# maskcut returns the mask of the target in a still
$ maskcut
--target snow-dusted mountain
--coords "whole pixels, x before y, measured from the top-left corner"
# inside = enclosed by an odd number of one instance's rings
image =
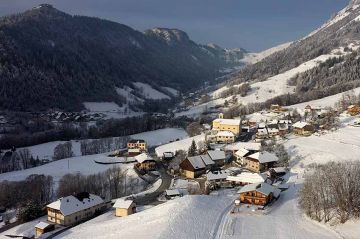
[[[166,99],[174,98],[174,91],[186,92],[202,86],[205,81],[211,81],[221,75],[220,69],[242,63],[228,59],[223,56],[224,49],[215,50],[192,41],[185,32],[175,29],[156,28],[143,33],[121,24],[101,19],[81,16],[75,16],[62,12],[47,4],[43,4],[25,12],[0,18],[0,52],[1,56],[0,87],[0,110],[36,111],[57,108],[67,110],[83,110],[83,102],[115,102],[120,106],[129,102],[128,91],[134,101],[139,98],[148,103],[152,100]],[[138,104],[142,104],[140,100],[136,100]],[[137,82],[142,83],[141,88]]]

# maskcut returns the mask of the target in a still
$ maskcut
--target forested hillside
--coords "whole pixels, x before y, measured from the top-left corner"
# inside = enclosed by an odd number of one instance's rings
[[[219,73],[219,69],[234,64],[225,59],[225,50],[210,51],[209,47],[196,44],[190,40],[186,33],[176,30],[168,30],[168,32],[182,35],[174,45],[174,38],[167,42],[153,34],[139,32],[121,24],[96,18],[69,15],[58,10],[49,5],[42,5],[33,9],[20,14],[0,18],[0,110],[5,109],[23,111],[34,111],[45,110],[49,108],[58,108],[66,110],[79,110],[83,108],[82,102],[89,101],[112,101],[121,105],[127,100],[115,89],[127,86],[134,89],[133,82],[144,82],[172,97],[162,87],[170,87],[182,91],[191,90],[207,81],[213,80]]]

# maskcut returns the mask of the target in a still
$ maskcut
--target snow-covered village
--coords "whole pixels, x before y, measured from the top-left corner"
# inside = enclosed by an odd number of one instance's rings
[[[270,41],[266,47],[255,48],[262,40],[238,38],[239,45],[253,42],[246,48],[223,48],[213,43],[203,44],[197,34],[204,34],[208,38],[221,34],[209,35],[183,27],[195,40],[182,30],[165,28],[143,28],[126,18],[128,26],[120,24],[121,20],[107,14],[114,9],[121,9],[123,16],[140,14],[153,27],[154,20],[148,19],[147,10],[154,14],[161,8],[172,12],[169,24],[178,24],[176,17],[188,16],[189,7],[202,11],[202,5],[183,3],[177,6],[178,13],[164,2],[145,9],[145,3],[135,3],[129,0],[109,1],[107,6],[91,5],[78,7],[56,0],[40,5],[34,0],[28,2],[20,0],[18,4],[0,2],[0,100],[0,238],[49,239],[117,238],[150,239],[174,238],[181,239],[284,238],[301,239],[360,239],[360,42],[360,0],[334,1],[325,9],[322,1],[283,4],[278,6],[275,0],[262,3],[268,12],[257,21],[283,26],[271,17],[278,13],[285,19],[310,24],[288,9],[298,10],[312,22],[306,30],[288,29],[302,34],[293,34],[291,40],[276,44]],[[232,14],[233,8],[259,9],[260,3],[245,1],[240,3],[219,3],[209,7],[210,11],[216,11],[220,20],[230,24],[225,16],[233,16],[236,23],[240,20]],[[191,20],[202,18],[211,22],[205,12]],[[226,45],[229,38],[214,38]],[[247,51],[252,46],[258,51]],[[315,4],[310,12],[309,4]]]

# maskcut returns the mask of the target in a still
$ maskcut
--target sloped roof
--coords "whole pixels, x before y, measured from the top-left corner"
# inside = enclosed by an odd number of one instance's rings
[[[236,142],[236,143],[229,145],[228,144],[225,148],[225,150],[234,150],[234,151],[242,149],[252,150],[259,151],[261,147],[261,143],[247,142]]]
[[[275,154],[271,153],[264,151],[266,152],[257,152],[246,157],[257,160],[261,163],[275,162],[278,161],[278,157]]]
[[[310,125],[306,122],[299,122],[301,121],[297,122],[294,124],[293,125],[294,128],[303,128],[308,125]]]
[[[47,205],[48,208],[51,208],[55,210],[59,210],[64,216],[70,215],[76,212],[78,212],[92,207],[100,204],[104,202],[99,196],[91,194],[90,193],[88,198],[84,198],[81,202],[79,199],[74,196],[66,196],[68,197],[61,198],[54,202]]]
[[[137,162],[140,163],[144,163],[146,161],[154,161],[154,160],[150,155],[146,153],[143,153],[134,157]]]
[[[246,172],[244,172],[235,176],[228,176],[227,179],[229,181],[237,182],[254,184],[258,183],[262,183],[265,182],[267,177],[265,175],[256,173]]]
[[[242,148],[238,150],[235,154],[235,155],[239,157],[243,157],[250,153],[250,151],[244,148]]]
[[[244,193],[254,191],[256,191],[263,194],[267,196],[273,193],[274,197],[278,197],[280,193],[280,190],[266,183],[259,183],[255,184],[250,184],[243,187],[237,192],[240,193]]]
[[[190,163],[193,167],[195,169],[202,169],[206,167],[206,166],[201,157],[199,156],[194,156],[192,157],[188,157],[188,159]]]
[[[215,164],[213,160],[212,161],[211,157],[208,156],[210,155],[200,155],[201,158],[206,166],[208,165],[212,165]]]
[[[40,222],[34,226],[36,227],[34,228],[44,229],[51,225],[51,224],[44,222]]]
[[[210,150],[209,149],[208,154],[213,161],[222,160],[226,158],[225,152],[220,150]]]
[[[114,202],[116,203],[112,206],[115,208],[122,208],[127,209],[131,207],[131,206],[134,202],[131,200],[118,199]]]

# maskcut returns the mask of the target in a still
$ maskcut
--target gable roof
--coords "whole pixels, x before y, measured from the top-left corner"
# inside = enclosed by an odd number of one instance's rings
[[[246,157],[257,160],[261,163],[275,162],[279,159],[275,154],[271,153],[264,151],[266,152],[257,152]]]
[[[237,151],[235,150],[245,149],[250,150],[259,151],[261,147],[261,143],[247,142],[236,142],[236,143],[229,145],[228,144],[225,148],[225,150]]]
[[[134,157],[137,162],[140,163],[144,163],[146,161],[154,161],[154,160],[150,155],[146,153],[143,153]]]
[[[207,152],[210,157],[213,161],[222,160],[226,158],[225,152],[220,150],[210,150]]]
[[[207,179],[208,181],[215,180],[226,179],[230,174],[230,172],[226,170],[220,170],[222,171],[213,172],[209,171],[211,172],[207,173]]]
[[[51,225],[53,225],[45,222],[40,222],[34,226],[36,227],[34,228],[45,229]]]
[[[297,122],[294,124],[293,125],[294,128],[303,128],[308,125],[310,125],[306,122],[299,122],[301,121]]]
[[[235,134],[233,132],[229,131],[219,131],[216,135],[216,136],[229,137],[235,137]]]
[[[200,155],[201,158],[206,166],[215,164],[211,157],[208,156],[210,155]]]
[[[243,187],[237,192],[240,193],[244,193],[254,191],[258,192],[267,196],[273,193],[274,197],[278,197],[280,193],[280,190],[266,183],[259,183],[257,184],[250,184]]]
[[[194,169],[202,169],[206,167],[206,166],[204,162],[201,157],[202,156],[192,156],[194,157],[189,157],[187,158],[190,163]]]
[[[180,191],[177,189],[167,189],[166,191],[166,195],[169,196],[177,196],[181,195]]]
[[[235,154],[235,156],[242,157],[243,157],[249,154],[250,152],[250,151],[244,148],[242,148],[238,150]]]
[[[90,193],[88,198],[83,198],[81,201],[73,195],[61,198],[54,202],[47,205],[47,207],[55,210],[59,210],[64,216],[70,215],[77,212],[87,209],[100,204],[104,202],[99,196],[91,194]]]
[[[135,144],[141,143],[145,143],[145,140],[141,139],[133,139],[128,142],[129,143],[137,143]]]
[[[114,202],[116,203],[112,206],[115,208],[119,208],[128,209],[135,203],[131,200],[118,199]]]

